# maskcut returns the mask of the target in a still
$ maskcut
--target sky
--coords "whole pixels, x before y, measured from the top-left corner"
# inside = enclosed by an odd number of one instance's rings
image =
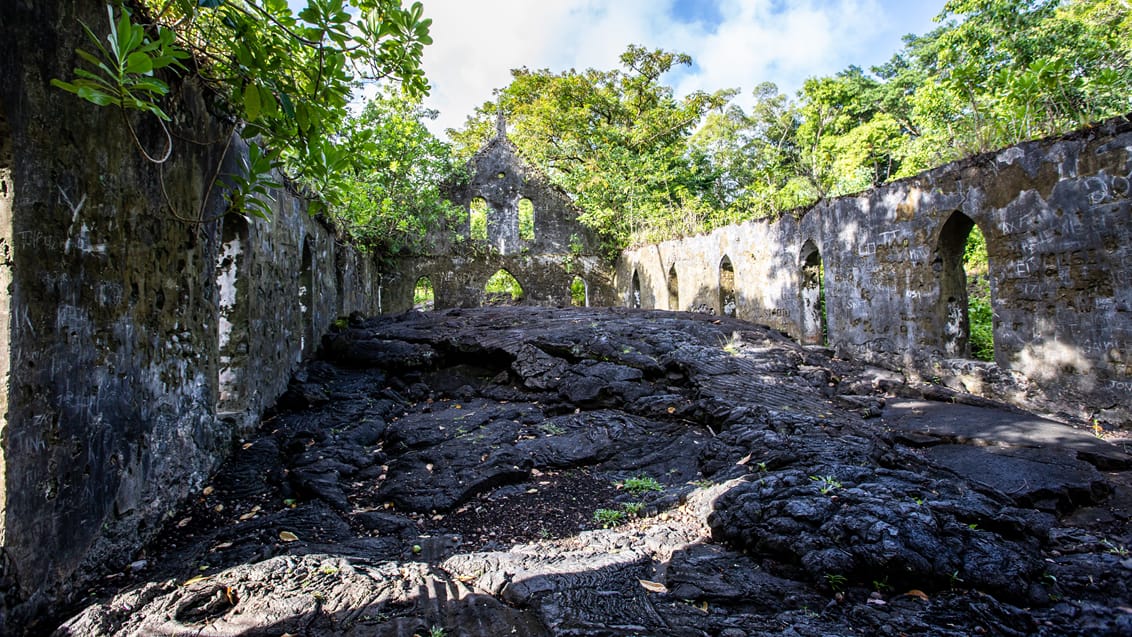
[[[476,106],[493,99],[493,91],[510,84],[512,68],[548,69],[554,72],[584,68],[617,69],[619,56],[630,43],[690,54],[695,65],[664,77],[680,97],[696,90],[740,89],[734,103],[748,108],[753,87],[766,80],[776,83],[781,91],[793,94],[808,77],[831,75],[854,63],[866,69],[885,62],[902,47],[901,37],[908,33],[923,34],[937,25],[931,20],[942,8],[946,0],[422,0],[425,16],[432,19],[433,44],[425,48],[422,64],[433,88],[424,105],[439,111],[439,118],[428,125],[439,136],[448,128],[460,128]]]

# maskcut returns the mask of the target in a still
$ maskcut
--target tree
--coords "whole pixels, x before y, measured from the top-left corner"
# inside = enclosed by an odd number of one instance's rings
[[[766,82],[759,85],[753,91],[755,102],[749,115],[739,106],[731,105],[725,111],[710,113],[690,141],[691,147],[709,160],[717,175],[711,200],[714,204],[727,209],[726,217],[736,221],[772,216],[813,202],[818,196],[808,182],[800,178],[800,157],[797,135],[801,119],[797,104],[781,93],[773,83]]]
[[[929,82],[937,84],[969,126],[959,138],[971,150],[984,151],[1040,136],[1061,132],[1101,118],[1127,112],[1132,106],[1132,74],[1129,70],[1130,50],[1125,30],[1132,25],[1127,0],[953,0],[947,3],[938,20],[950,20],[938,37],[937,67]]]
[[[56,80],[52,83],[96,104],[148,112],[163,120],[169,119],[159,102],[170,89],[154,72],[178,70],[193,75],[212,89],[242,135],[264,150],[255,152],[246,174],[225,176],[229,201],[246,203],[236,212],[263,215],[269,208],[261,202],[273,180],[268,171],[276,168],[322,197],[312,201],[313,212],[344,204],[334,196],[344,189],[333,186],[341,173],[344,149],[355,143],[339,134],[348,116],[348,104],[354,87],[362,80],[396,81],[410,97],[427,93],[428,85],[419,64],[424,45],[430,44],[429,23],[419,2],[406,9],[396,0],[311,0],[296,16],[285,0],[137,0],[141,9],[132,14],[123,8],[118,19],[109,6],[111,34],[105,47],[88,27],[96,53],[77,52],[88,68],[78,68],[73,82]],[[163,163],[172,151],[172,136],[167,134],[168,148],[150,159]],[[182,220],[205,221],[200,214]]]
[[[387,87],[368,102],[361,114],[345,123],[345,131],[334,151],[340,154],[332,162],[336,167],[336,178],[324,183],[321,193],[337,204],[328,211],[331,218],[344,227],[354,240],[388,255],[422,247],[422,241],[430,230],[459,212],[441,193],[440,186],[461,176],[448,144],[438,140],[426,127],[423,121],[436,118],[437,112],[422,108],[419,99],[408,97]]]

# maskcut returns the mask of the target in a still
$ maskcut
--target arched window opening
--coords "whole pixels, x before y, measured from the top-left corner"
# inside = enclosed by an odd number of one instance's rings
[[[970,217],[956,210],[941,228],[936,256],[932,265],[940,278],[940,293],[937,311],[942,328],[942,349],[946,355],[960,358],[973,357],[985,360],[994,360],[992,304],[989,283],[989,264],[987,259],[985,239]]]
[[[521,303],[524,294],[521,285],[511,273],[504,269],[500,269],[488,280],[484,288],[486,305],[513,305]]]
[[[728,256],[724,256],[720,262],[719,271],[719,300],[722,316],[727,316],[732,317],[736,316],[737,306],[735,292],[735,274],[731,261]]]
[[[814,345],[825,345],[828,339],[828,329],[824,289],[824,270],[820,253],[813,241],[807,241],[802,248],[801,259],[801,273],[802,319],[801,340],[803,344]]]
[[[313,290],[314,286],[313,271],[313,258],[310,246],[311,240],[308,236],[303,245],[298,295],[302,324],[299,359],[306,350],[307,344],[314,341],[313,328],[314,324],[313,317]]]
[[[641,308],[641,286],[638,272],[634,270],[632,279],[629,303],[629,307],[634,308]]]
[[[518,203],[518,226],[520,239],[526,241],[535,241],[534,206],[530,199],[526,198],[522,198]]]
[[[571,305],[578,307],[589,307],[588,285],[583,278],[579,276],[575,276],[572,280],[570,286]]]
[[[245,373],[249,351],[249,321],[247,295],[248,288],[246,263],[248,240],[248,224],[244,217],[232,214],[222,220],[221,239],[215,272],[218,296],[218,384],[217,413],[227,413],[238,412],[244,410],[245,388]]]
[[[973,225],[965,243],[964,252],[964,273],[967,279],[966,289],[968,298],[969,348],[971,356],[976,359],[986,361],[994,361],[995,355],[993,336],[993,316],[989,272],[989,261],[985,238],[977,225]]]
[[[475,240],[488,240],[488,205],[485,199],[481,197],[476,197],[471,200],[469,207],[469,238]]]
[[[668,301],[668,308],[671,310],[680,310],[679,295],[679,287],[675,264],[673,264],[669,270],[667,279]]]
[[[347,294],[346,289],[347,271],[348,265],[345,257],[340,257],[336,259],[335,268],[335,278],[337,301],[337,312],[338,316],[343,316],[347,314],[347,309],[349,305],[346,298]]]
[[[435,296],[433,286],[428,276],[422,276],[415,283],[413,294],[413,309],[420,311],[430,311],[434,309],[435,305]]]

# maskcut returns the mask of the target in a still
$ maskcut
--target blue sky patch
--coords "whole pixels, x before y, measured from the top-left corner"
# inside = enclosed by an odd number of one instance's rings
[[[699,22],[709,27],[714,27],[721,23],[723,17],[720,9],[718,0],[674,0],[672,3],[671,14],[677,21],[685,23]]]

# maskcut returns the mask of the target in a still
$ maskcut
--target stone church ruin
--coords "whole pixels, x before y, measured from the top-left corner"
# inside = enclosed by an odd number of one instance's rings
[[[839,542],[805,516],[865,535],[858,509],[880,528],[964,547],[934,565],[931,546],[917,546],[905,566],[947,599],[946,565],[1020,607],[1053,590],[1053,584],[1016,585],[1044,575],[1036,548],[1049,538],[1102,555],[1101,540],[1059,537],[1055,517],[1103,501],[1128,458],[1084,441],[1065,466],[1073,486],[1007,497],[1013,486],[953,483],[963,430],[925,437],[917,405],[896,414],[884,399],[948,401],[990,410],[989,398],[1083,421],[1132,428],[1132,122],[1127,117],[968,159],[788,216],[628,250],[611,264],[565,194],[525,161],[503,129],[473,158],[471,177],[448,192],[467,218],[432,232],[426,252],[382,262],[349,246],[291,190],[275,190],[271,221],[225,215],[225,202],[206,186],[218,163],[234,168],[247,148],[210,111],[204,90],[190,82],[175,86],[169,110],[175,135],[207,143],[182,143],[161,173],[139,155],[119,113],[93,107],[49,85],[73,69],[73,51],[85,41],[79,23],[100,24],[106,7],[96,0],[19,1],[4,9],[0,61],[0,635],[51,629],[35,622],[124,576],[145,577],[154,563],[138,551],[202,504],[216,473],[294,503],[266,522],[226,490],[185,525],[240,565],[270,552],[269,573],[296,567],[317,576],[405,581],[498,611],[491,626],[522,627],[529,635],[600,629],[579,609],[623,599],[639,626],[706,632],[700,614],[755,594],[724,567],[736,560],[767,589],[816,603],[833,593],[821,570],[842,565],[851,576],[888,562],[880,539],[838,563]],[[689,533],[677,550],[661,527],[642,532],[659,552],[625,547],[631,536],[597,535],[573,557],[617,590],[596,598],[569,573],[535,573],[535,553],[455,554],[442,533],[419,539],[433,516],[455,511],[501,485],[540,489],[535,472],[561,476],[584,447],[588,470],[617,472],[622,483],[642,467],[671,473],[660,494],[641,499],[641,511]],[[970,361],[962,245],[975,226],[986,236],[994,321],[995,362]],[[194,602],[175,597],[189,589],[150,582],[144,605],[166,600],[184,627],[211,622],[240,603],[209,588]],[[361,511],[348,510],[369,489],[342,483],[399,466],[404,479]],[[279,539],[278,519],[311,528],[335,519],[318,547]],[[389,559],[355,567],[314,557],[337,543]],[[1115,543],[1105,576],[1117,598],[1128,598],[1127,571]],[[207,520],[255,524],[256,547],[222,536]],[[513,278],[515,308],[490,308],[489,279]],[[582,470],[570,485],[617,499],[624,491]],[[241,459],[261,452],[288,470],[241,473]],[[1091,601],[1094,610],[1119,634],[1132,620]],[[910,429],[878,433],[869,427],[882,412]],[[139,119],[139,143],[160,146],[161,131]],[[602,463],[643,449],[652,454],[637,467]],[[996,620],[1024,635],[1029,625],[995,605]],[[443,466],[469,444],[478,452],[459,472]],[[426,290],[433,312],[413,313],[414,290]],[[740,635],[740,624],[719,619],[709,634]],[[1017,430],[1046,432],[1047,423],[1016,416]],[[932,518],[912,498],[930,502],[934,488],[944,494]],[[201,212],[199,224],[172,219],[168,208]],[[365,609],[345,608],[333,621],[361,621]],[[437,618],[477,612],[458,605],[438,611]],[[407,621],[386,633],[411,635],[422,627]],[[531,578],[506,580],[491,563]],[[790,568],[768,575],[779,551]],[[91,609],[88,628],[114,613]],[[258,572],[241,571],[236,579],[250,588]],[[454,574],[443,582],[425,558]],[[784,621],[810,621],[799,606]],[[296,589],[288,600],[311,600],[309,591]],[[394,439],[411,451],[393,457]],[[624,549],[639,561],[611,558]],[[321,428],[334,415],[342,429]]]
[[[434,308],[477,307],[485,302],[485,283],[500,270],[514,278],[523,291],[523,303],[538,305],[572,305],[571,288],[576,278],[581,280],[585,305],[607,306],[616,304],[611,268],[601,258],[599,244],[592,231],[576,220],[577,213],[568,196],[523,160],[517,148],[507,138],[502,120],[497,127],[497,134],[471,159],[471,176],[467,184],[456,186],[449,193],[450,200],[468,212],[467,222],[458,227],[435,228],[426,242],[429,253],[397,259],[391,273],[382,273],[383,311],[400,312],[412,306],[412,290],[423,277],[433,285]]]
[[[1131,225],[1132,127],[1124,117],[1059,138],[1031,142],[942,167],[855,195],[821,202],[801,216],[723,228],[711,234],[629,250],[618,263],[617,284],[624,306],[677,310],[705,309],[772,326],[805,343],[827,342],[837,352],[938,378],[948,375],[954,387],[1056,410],[1071,404],[1078,417],[1121,423],[1131,418],[1127,393],[1132,366]],[[969,358],[966,282],[961,259],[967,235],[977,225],[986,238],[994,320],[995,363],[989,366],[955,360]],[[1018,390],[997,384],[1001,374],[1018,378]],[[818,290],[824,290],[824,314],[818,315]]]

